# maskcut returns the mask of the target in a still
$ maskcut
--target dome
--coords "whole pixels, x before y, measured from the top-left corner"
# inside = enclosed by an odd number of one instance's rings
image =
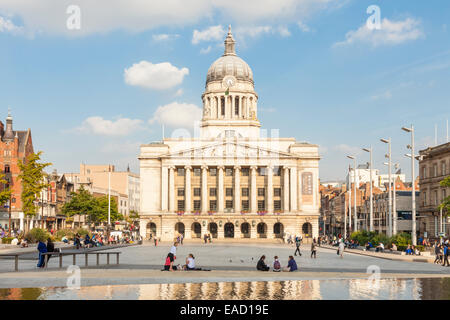
[[[207,79],[206,84],[212,81],[221,81],[227,76],[234,76],[237,80],[246,81],[253,83],[253,74],[251,69],[247,63],[242,59],[236,55],[235,50],[235,41],[231,33],[231,28],[230,26],[227,37],[225,40],[225,51],[224,55],[215,61],[210,67],[207,74]]]

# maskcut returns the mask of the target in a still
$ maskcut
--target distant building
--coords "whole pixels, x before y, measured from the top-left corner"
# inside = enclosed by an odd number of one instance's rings
[[[441,202],[450,194],[450,188],[444,188],[439,185],[441,181],[450,175],[450,143],[446,143],[435,147],[428,148],[419,152],[421,159],[419,163],[420,179],[420,188],[421,192],[418,210],[419,214],[417,230],[422,237],[426,231],[428,237],[437,237],[440,231],[440,226],[439,219],[440,213],[438,207]],[[443,218],[443,230],[448,237],[450,231],[450,223]]]
[[[370,183],[370,170],[368,165],[359,165],[356,170],[356,185],[360,185],[364,183]],[[372,169],[372,178],[374,187],[375,187],[385,190],[385,184],[388,184],[389,180],[389,174],[380,174],[380,171],[377,169]],[[350,183],[354,183],[354,178],[355,170],[352,168],[350,172],[347,175],[345,184],[349,185]],[[407,177],[399,171],[391,174],[391,179],[395,179],[400,178],[400,180],[405,181]]]
[[[19,160],[25,161],[28,156],[34,152],[32,138],[30,129],[23,131],[13,131],[13,119],[10,113],[6,120],[6,128],[0,120],[0,168],[4,177],[7,182],[6,184],[0,184],[1,190],[10,186],[12,191],[11,204],[12,228],[17,229],[24,230],[24,214],[22,210],[22,202],[21,198],[22,188],[21,180],[18,178],[20,171],[18,164]],[[0,223],[2,227],[9,228],[9,207],[6,205],[0,208]]]

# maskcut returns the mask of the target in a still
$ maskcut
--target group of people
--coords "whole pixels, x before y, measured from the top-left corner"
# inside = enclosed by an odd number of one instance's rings
[[[182,265],[184,266],[179,265],[175,265],[177,246],[182,242],[175,241],[168,254],[165,261],[164,268],[165,271],[179,271],[183,270],[186,271],[190,271],[197,270],[195,264],[195,258],[193,254],[191,253],[187,256],[186,260],[186,264]]]
[[[47,259],[45,259],[45,257],[44,253],[46,253],[55,252],[55,248],[54,244],[50,238],[47,238],[47,243],[43,243],[45,242],[39,240],[38,243],[37,249],[39,253],[39,257],[37,267],[39,268],[43,268],[45,267],[45,263],[49,261],[51,257],[51,255],[47,255]]]
[[[297,264],[293,256],[289,256],[288,261],[288,263],[286,267],[282,268],[278,256],[274,256],[273,267],[273,272],[282,272],[280,271],[289,272],[293,272],[298,270]],[[265,263],[266,256],[264,255],[258,260],[256,268],[260,271],[269,271],[270,267]]]
[[[212,241],[212,237],[210,233],[206,234],[204,234],[204,244],[211,243]]]
[[[435,242],[434,249],[436,257],[434,263],[440,264],[443,266],[450,266],[448,258],[450,251],[448,239],[447,241],[443,243],[438,244],[440,243]]]

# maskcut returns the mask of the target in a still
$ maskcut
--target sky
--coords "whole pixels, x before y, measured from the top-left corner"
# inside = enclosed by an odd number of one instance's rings
[[[345,157],[354,154],[360,163],[366,163],[370,156],[360,148],[373,146],[374,167],[386,172],[383,162],[387,147],[379,138],[392,138],[393,161],[397,162],[410,180],[410,160],[404,156],[411,137],[400,128],[414,124],[417,150],[435,145],[435,125],[438,145],[446,142],[446,121],[450,116],[450,1],[316,0],[167,0],[163,1],[123,0],[108,1],[104,0],[0,0],[0,117],[4,122],[11,107],[16,131],[31,128],[35,150],[44,152],[43,159],[52,163],[59,172],[78,172],[80,163],[113,164],[121,171],[130,165],[132,171],[139,172],[139,145],[162,139],[162,125],[168,138],[176,128],[189,128],[201,114],[201,99],[209,66],[223,54],[223,43],[228,27],[231,23],[238,55],[252,67],[258,96],[258,117],[264,130],[279,129],[279,135],[320,145],[320,177],[322,181],[344,180],[351,161]]]

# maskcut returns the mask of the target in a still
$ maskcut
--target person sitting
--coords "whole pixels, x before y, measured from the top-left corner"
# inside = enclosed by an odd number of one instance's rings
[[[267,266],[264,261],[266,257],[265,256],[264,254],[260,259],[257,264],[257,270],[262,271],[269,271],[270,267]]]
[[[373,246],[371,242],[370,241],[366,243],[365,248],[366,251],[370,251],[370,250]]]
[[[380,242],[378,246],[376,248],[376,252],[384,252],[384,244]]]
[[[28,243],[26,239],[22,239],[20,243],[20,245],[23,249],[24,248],[28,247]]]
[[[15,237],[11,242],[12,245],[18,245],[19,242],[17,238]]]
[[[275,256],[274,259],[273,268],[273,272],[280,272],[281,270],[281,264],[278,259],[278,256]]]
[[[283,271],[288,272],[293,272],[298,270],[298,268],[293,256],[289,256],[288,266],[283,269]]]
[[[84,243],[85,247],[85,248],[89,248],[91,243],[89,235],[90,234],[86,234]]]
[[[420,255],[420,250],[415,246],[412,247],[413,253],[415,255]]]
[[[69,241],[68,240],[67,236],[63,236],[61,240],[63,242],[66,244],[68,244]]]
[[[411,245],[408,245],[406,251],[405,250],[407,256],[408,255],[412,255],[413,253],[413,249],[412,251]]]
[[[186,260],[186,265],[184,266],[183,267],[184,270],[189,271],[195,270],[195,259],[193,255],[194,254],[189,254]]]
[[[394,243],[392,243],[390,249],[388,249],[392,252],[394,252],[398,250],[397,245]]]
[[[177,271],[177,266],[175,266],[173,265],[174,261],[172,257],[171,259],[170,253],[169,253],[165,261],[164,268],[165,271]]]

